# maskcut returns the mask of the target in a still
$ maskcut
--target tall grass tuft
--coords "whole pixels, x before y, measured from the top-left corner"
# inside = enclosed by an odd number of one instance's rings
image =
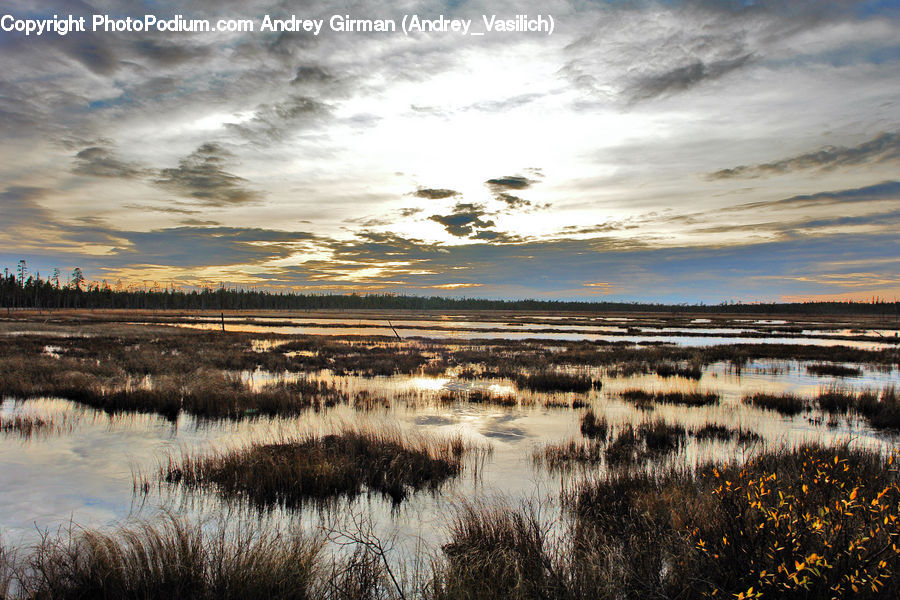
[[[875,402],[872,393],[863,400],[862,394],[856,408],[867,420],[872,426],[877,428],[896,431],[900,430],[900,395],[894,387],[888,387],[883,389],[877,402]]]
[[[15,555],[0,543],[0,600],[5,600],[12,597],[11,592],[16,578]]]
[[[686,439],[686,433],[683,427],[669,425],[660,419],[641,423],[637,428],[627,425],[611,441],[605,451],[605,459],[610,466],[614,466],[638,464],[661,457],[682,447]]]
[[[699,440],[717,440],[725,442],[734,440],[741,444],[748,444],[760,441],[762,440],[761,436],[754,432],[740,428],[736,429],[721,425],[709,423],[690,433]]]
[[[806,366],[807,373],[820,376],[853,377],[858,377],[862,375],[862,371],[860,368],[831,363],[815,363]]]
[[[605,462],[609,467],[631,466],[660,458],[683,447],[686,440],[686,432],[683,427],[670,425],[660,419],[640,423],[637,427],[627,424],[621,427],[610,437],[604,432],[602,436],[579,440],[574,439],[545,445],[535,449],[532,457],[535,464],[543,465],[553,470],[566,470],[575,465],[599,465]]]
[[[202,524],[190,524],[179,518],[170,516],[157,523],[147,523],[110,534],[86,530],[56,539],[45,537],[19,570],[16,582],[21,589],[15,597],[34,599],[46,598],[57,600],[99,598],[111,600],[144,598],[243,599],[279,599],[302,600],[318,597],[317,582],[322,545],[321,540],[297,534],[268,533],[252,526],[243,526],[233,533],[226,533],[224,526],[210,536],[204,533]]]
[[[665,378],[678,376],[694,380],[698,380],[702,378],[702,367],[699,363],[695,362],[685,365],[664,362],[657,365],[654,372],[659,376]]]
[[[199,488],[212,488],[227,497],[248,499],[257,506],[266,507],[281,505],[291,507],[299,506],[309,500],[326,500],[343,495],[352,497],[361,493],[364,488],[380,493],[398,504],[412,492],[425,488],[434,490],[447,480],[459,474],[463,468],[463,456],[469,452],[483,453],[488,451],[467,443],[459,437],[444,440],[414,439],[406,437],[395,431],[356,430],[348,428],[339,433],[321,436],[313,434],[269,444],[257,444],[233,450],[177,459],[170,456],[167,464],[161,467],[159,475],[167,483]]]
[[[876,428],[895,431],[900,430],[900,397],[894,387],[888,386],[879,393],[872,390],[855,391],[838,387],[832,387],[820,392],[814,401],[821,410],[831,415],[846,414],[852,412],[859,414],[872,426]],[[745,402],[763,409],[774,410],[786,415],[792,416],[811,408],[813,401],[789,394],[777,395],[759,393],[743,398]]]
[[[567,391],[572,392],[587,392],[601,387],[601,381],[592,379],[589,375],[580,375],[554,371],[547,371],[528,374],[520,374],[515,379],[517,387],[521,389],[528,389],[539,392]]]
[[[793,416],[810,409],[809,402],[803,398],[792,394],[779,394],[757,393],[756,394],[745,396],[743,402],[752,406],[766,410],[772,410],[787,416]]]
[[[549,526],[534,509],[512,510],[502,506],[489,506],[467,503],[458,510],[450,526],[451,541],[443,546],[445,561],[435,564],[432,585],[433,600],[456,599],[485,600],[499,598],[514,600],[537,598],[560,598],[565,589],[564,573],[558,569],[557,558],[552,555],[553,544],[550,539]]]
[[[605,416],[597,416],[592,409],[588,409],[582,417],[581,421],[580,430],[583,436],[590,439],[605,440],[608,434],[609,426]]]
[[[64,415],[60,417],[32,415],[18,415],[4,416],[0,415],[0,434],[14,434],[26,439],[38,436],[69,431],[74,427],[74,423]]]
[[[638,389],[631,389],[620,392],[622,398],[642,409],[652,408],[653,404],[669,404],[694,407],[715,405],[719,403],[720,399],[719,395],[711,392],[682,392],[678,391],[660,392],[649,392]]]

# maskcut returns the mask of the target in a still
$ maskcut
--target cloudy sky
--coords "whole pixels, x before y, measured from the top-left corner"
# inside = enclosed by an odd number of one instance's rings
[[[0,12],[18,20],[65,16],[91,16],[253,20],[255,32],[93,32],[28,36],[14,31],[0,34],[0,267],[26,259],[32,272],[81,267],[89,280],[155,285],[234,285],[279,290],[694,302],[900,297],[900,10],[896,1],[564,1],[559,0],[358,2],[236,1],[168,2],[5,0]],[[471,36],[455,32],[333,32],[327,24],[333,14],[359,19],[395,19],[399,30],[404,15],[472,19]],[[518,14],[553,17],[554,32],[486,32],[482,15],[509,19]],[[321,33],[258,31],[264,15],[326,20]]]

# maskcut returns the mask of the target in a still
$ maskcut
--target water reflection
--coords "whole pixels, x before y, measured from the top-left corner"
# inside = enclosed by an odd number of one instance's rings
[[[284,335],[324,335],[346,337],[377,336],[394,338],[399,334],[403,339],[470,340],[527,340],[531,339],[542,340],[647,343],[661,343],[689,347],[712,346],[726,344],[777,344],[792,343],[819,346],[846,346],[859,349],[878,350],[896,347],[896,342],[887,339],[883,342],[847,339],[840,337],[802,337],[798,336],[780,337],[743,337],[738,334],[746,331],[732,329],[701,331],[696,335],[684,335],[683,331],[672,328],[673,334],[667,334],[665,328],[656,328],[657,335],[652,333],[643,335],[602,333],[573,333],[511,330],[505,331],[441,330],[423,328],[379,327],[357,328],[352,327],[272,326],[236,324],[227,326],[228,331],[251,333],[264,333]],[[179,327],[207,330],[219,330],[221,325],[209,323],[178,323]]]
[[[375,494],[341,506],[365,510],[384,529],[437,540],[439,525],[454,501],[499,496],[513,500],[533,497],[537,488],[552,498],[569,479],[532,465],[532,452],[543,444],[578,437],[581,411],[569,408],[575,399],[603,415],[614,428],[655,418],[690,429],[710,423],[754,431],[763,437],[759,446],[749,447],[730,442],[689,439],[680,454],[664,459],[672,464],[696,465],[710,457],[740,459],[769,446],[794,446],[810,441],[837,443],[852,440],[853,444],[883,449],[897,445],[899,437],[874,431],[854,417],[830,420],[815,412],[789,417],[745,405],[740,398],[756,391],[795,393],[812,396],[834,383],[855,390],[900,385],[899,370],[864,367],[861,377],[842,379],[809,374],[801,362],[761,360],[749,362],[738,372],[730,362],[706,366],[700,380],[643,374],[609,377],[602,368],[584,369],[593,377],[603,378],[602,388],[583,394],[518,391],[513,381],[500,379],[413,376],[369,377],[316,373],[353,398],[359,395],[386,400],[369,411],[343,404],[326,411],[304,413],[296,418],[256,418],[237,421],[208,421],[182,414],[174,423],[153,415],[108,415],[57,399],[36,399],[25,402],[3,401],[0,416],[37,414],[74,423],[69,431],[25,440],[11,435],[0,436],[0,529],[11,546],[34,541],[41,530],[53,530],[72,521],[83,526],[109,526],[128,518],[152,515],[163,509],[199,516],[250,510],[240,504],[225,502],[214,496],[151,484],[146,494],[135,494],[134,476],[152,476],[166,457],[279,439],[307,431],[330,432],[344,426],[396,427],[413,434],[456,435],[493,446],[493,455],[474,473],[468,473],[444,486],[439,494],[417,493],[397,511]],[[658,405],[646,412],[620,399],[626,389],[709,391],[722,395],[721,404],[701,407]],[[290,513],[274,509],[271,518],[311,524],[327,517],[312,508]],[[296,375],[247,370],[240,377],[253,388]],[[509,407],[465,400],[476,389],[497,397],[514,396],[518,403]]]

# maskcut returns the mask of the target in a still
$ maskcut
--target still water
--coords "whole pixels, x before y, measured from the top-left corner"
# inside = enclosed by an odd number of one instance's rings
[[[7,398],[0,406],[0,422],[16,416],[37,416],[54,425],[48,431],[27,437],[13,432],[0,434],[0,542],[16,547],[35,542],[43,533],[71,527],[110,527],[132,519],[152,517],[163,510],[200,517],[219,515],[225,511],[253,513],[253,509],[220,501],[213,494],[185,493],[154,482],[147,493],[135,489],[135,475],[155,477],[159,466],[170,457],[232,447],[315,431],[335,431],[347,424],[440,436],[459,434],[493,451],[483,462],[471,461],[460,477],[442,487],[439,493],[420,492],[396,509],[376,494],[338,505],[371,514],[380,531],[398,533],[402,545],[437,542],[452,505],[463,500],[502,498],[513,504],[526,499],[546,500],[551,506],[558,494],[578,473],[553,473],[533,463],[533,453],[544,444],[578,437],[583,404],[606,416],[613,428],[655,417],[692,429],[710,422],[755,431],[764,441],[751,446],[689,438],[682,452],[668,461],[688,468],[712,457],[720,460],[741,459],[770,446],[794,446],[808,441],[845,442],[885,450],[897,446],[898,436],[877,432],[854,418],[827,419],[816,413],[788,417],[746,406],[740,398],[758,391],[813,394],[832,385],[856,389],[878,389],[900,385],[898,370],[864,368],[861,377],[842,378],[809,375],[804,364],[794,361],[753,361],[736,373],[731,365],[722,363],[707,366],[700,381],[644,375],[611,378],[598,369],[589,373],[604,380],[602,389],[585,394],[564,393],[544,394],[515,389],[514,382],[501,379],[461,380],[454,377],[398,376],[369,378],[318,373],[352,397],[362,391],[388,404],[365,412],[345,405],[295,418],[261,418],[238,421],[205,421],[183,414],[174,423],[153,415],[108,415],[59,399],[39,398],[17,403]],[[634,388],[649,390],[713,391],[723,396],[720,405],[697,408],[662,405],[647,414],[620,400],[618,392]],[[465,402],[465,394],[473,388],[516,397],[519,404],[507,407]],[[292,512],[275,510],[266,518],[312,524],[335,517],[310,508]],[[290,375],[256,371],[239,374],[252,387]],[[456,392],[455,400],[447,401],[447,392]]]

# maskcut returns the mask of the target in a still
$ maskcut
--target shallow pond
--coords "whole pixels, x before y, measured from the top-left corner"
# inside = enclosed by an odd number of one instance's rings
[[[485,324],[484,329],[468,327],[473,323],[468,322],[456,329],[433,329],[426,326],[404,327],[397,324],[393,326],[375,325],[363,327],[308,324],[304,325],[271,325],[240,323],[230,323],[226,322],[226,331],[291,335],[365,336],[400,337],[404,339],[469,340],[530,340],[588,341],[599,342],[660,343],[694,347],[730,344],[799,344],[819,346],[845,346],[862,349],[877,350],[897,347],[897,342],[888,339],[884,341],[856,340],[819,334],[815,337],[805,336],[782,336],[744,337],[740,335],[750,330],[701,328],[695,331],[687,332],[680,328],[640,328],[648,334],[634,334],[617,327],[587,327],[574,331],[556,331],[564,327],[554,327],[551,331],[539,329],[524,330],[520,327],[509,327],[496,332],[489,329],[499,329],[496,323]],[[221,330],[221,324],[214,322],[178,323],[177,326],[205,330]]]
[[[135,488],[135,474],[155,478],[159,465],[171,457],[280,438],[305,431],[332,431],[349,424],[440,436],[457,434],[494,450],[484,462],[470,464],[460,477],[442,487],[439,493],[419,492],[398,508],[376,495],[338,504],[345,510],[354,507],[371,515],[381,531],[398,533],[401,547],[437,541],[452,504],[465,500],[504,498],[514,504],[524,499],[546,499],[551,507],[560,490],[579,474],[551,472],[533,463],[533,453],[545,444],[578,437],[583,405],[605,416],[613,428],[657,417],[690,429],[713,423],[752,430],[764,440],[754,445],[689,439],[681,452],[663,461],[689,468],[712,457],[722,460],[746,458],[766,446],[795,446],[809,441],[844,442],[885,450],[897,446],[898,436],[874,431],[855,417],[830,420],[815,412],[789,417],[743,405],[741,397],[757,391],[797,393],[810,396],[832,385],[855,389],[900,387],[898,370],[863,368],[862,376],[842,378],[813,376],[797,361],[752,361],[738,372],[728,363],[708,365],[699,382],[678,377],[662,378],[655,375],[604,377],[602,388],[585,394],[561,393],[546,394],[516,389],[512,381],[501,379],[460,380],[454,377],[398,376],[369,378],[318,373],[352,397],[360,393],[386,400],[387,405],[364,411],[343,405],[293,418],[259,418],[236,421],[205,421],[183,414],[174,423],[157,416],[126,414],[111,416],[59,399],[4,400],[0,408],[0,420],[18,416],[36,416],[61,427],[26,437],[12,433],[0,434],[0,538],[14,547],[36,541],[42,532],[75,525],[108,527],[127,519],[154,516],[162,509],[198,516],[220,515],[225,511],[254,511],[226,503],[209,494],[187,493],[153,482],[146,494]],[[620,391],[637,388],[653,391],[711,391],[722,395],[720,405],[696,408],[660,404],[653,411],[642,411],[618,398]],[[466,393],[477,388],[498,396],[515,395],[518,405],[500,406],[465,401]],[[269,518],[313,522],[330,517],[311,507],[296,512],[272,511]],[[240,373],[243,380],[256,387],[290,375],[257,371]],[[448,401],[446,394],[456,392],[455,400]],[[603,372],[587,370],[599,378]]]

